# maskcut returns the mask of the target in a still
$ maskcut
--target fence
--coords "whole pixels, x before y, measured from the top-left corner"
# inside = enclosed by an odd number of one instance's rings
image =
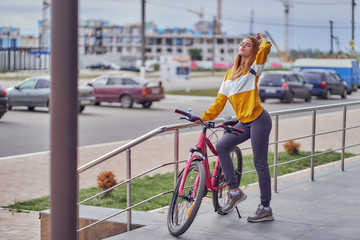
[[[50,67],[50,53],[48,49],[36,48],[9,48],[7,49],[0,49],[0,69],[5,70],[48,70]]]
[[[360,124],[351,127],[347,127],[347,112],[349,107],[360,105],[360,101],[341,104],[333,104],[320,106],[295,109],[281,111],[271,112],[270,115],[275,118],[273,132],[274,142],[269,143],[274,147],[274,164],[270,167],[274,170],[273,189],[277,193],[277,167],[281,165],[305,159],[301,158],[278,164],[278,154],[279,144],[291,140],[310,139],[311,147],[311,155],[310,180],[314,181],[314,157],[318,155],[336,151],[341,151],[341,171],[344,171],[345,157],[345,149],[351,148],[356,146],[360,146],[360,141],[346,146],[346,132],[360,128]],[[131,209],[156,198],[172,192],[172,190],[166,191],[136,204],[131,205],[131,181],[150,173],[156,170],[170,165],[174,165],[174,172],[178,174],[179,164],[185,162],[186,160],[179,161],[179,130],[189,128],[189,126],[195,127],[195,123],[188,123],[186,124],[179,124],[160,127],[112,151],[78,168],[78,175],[95,166],[121,153],[126,152],[126,165],[127,179],[113,187],[84,200],[78,203],[78,205],[103,194],[125,184],[127,185],[127,208],[118,211],[118,212],[86,226],[78,230],[78,232],[82,231],[119,214],[127,212],[127,231],[131,230]],[[138,176],[132,177],[132,170],[131,149],[136,146],[162,133],[174,131],[174,161],[162,164],[137,175]],[[310,111],[312,115],[311,122],[311,134],[306,135],[294,138],[289,138],[279,141],[279,117],[291,114],[305,113]],[[335,108],[341,108],[342,112],[341,128],[322,132],[317,132],[317,112],[321,110],[328,110]],[[341,147],[320,153],[315,154],[316,137],[328,134],[341,134]],[[174,185],[176,182],[177,174],[174,174]],[[214,122],[219,123],[223,119],[218,119]],[[254,171],[250,171],[242,174],[250,173]]]

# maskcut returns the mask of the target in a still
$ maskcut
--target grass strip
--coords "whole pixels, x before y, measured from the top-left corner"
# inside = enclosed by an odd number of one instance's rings
[[[173,173],[167,173],[163,174],[157,174],[153,176],[147,176],[137,179],[132,182],[132,204],[135,204],[162,192],[168,191],[173,189]],[[108,198],[100,196],[85,203],[87,205],[122,209],[126,208],[126,184],[113,190]],[[21,202],[16,201],[15,203],[8,206],[3,206],[3,208],[13,209],[17,211],[42,211],[50,208],[50,197],[48,196]],[[278,174],[279,176],[305,169],[310,167],[310,157],[284,165],[278,166]],[[167,194],[134,208],[134,210],[141,211],[147,211],[160,208],[168,205],[172,194]],[[341,159],[341,153],[335,152],[330,152],[315,157],[315,166],[322,165],[331,162],[337,161]],[[310,156],[311,152],[300,151],[297,155],[290,155],[285,152],[280,152],[278,156],[280,163],[303,157]],[[94,187],[81,189],[79,195],[80,201],[101,192],[101,189]],[[241,186],[245,186],[257,182],[257,172],[242,175]],[[252,155],[245,155],[243,158],[243,172],[254,170],[253,159]],[[273,153],[269,151],[269,163],[273,163]],[[344,156],[347,158],[355,155],[347,152]],[[213,169],[215,163],[211,161],[211,168]],[[270,170],[271,175],[273,178],[273,171]]]

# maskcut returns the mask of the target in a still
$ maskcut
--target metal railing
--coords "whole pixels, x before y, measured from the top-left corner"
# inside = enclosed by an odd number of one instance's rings
[[[346,103],[334,104],[286,110],[270,112],[270,115],[275,118],[274,127],[274,142],[270,143],[270,145],[274,145],[274,164],[268,167],[273,168],[274,172],[273,182],[274,186],[274,191],[277,192],[277,180],[278,176],[277,171],[278,166],[305,159],[310,157],[311,164],[310,168],[311,175],[310,180],[314,182],[314,158],[318,155],[336,151],[341,151],[341,171],[344,171],[345,149],[357,146],[360,146],[360,142],[349,146],[345,146],[346,138],[346,131],[351,129],[360,128],[360,125],[347,128],[346,124],[347,108],[356,105],[360,105],[360,101]],[[127,180],[124,181],[116,185],[93,196],[79,202],[78,205],[83,203],[125,184],[127,184],[127,208],[119,211],[84,227],[78,230],[78,232],[82,231],[106,220],[127,211],[127,231],[131,231],[131,225],[132,221],[131,216],[131,209],[156,198],[172,192],[172,190],[158,194],[131,206],[131,181],[166,166],[174,165],[174,186],[176,183],[180,163],[186,162],[186,160],[179,161],[179,129],[185,129],[190,127],[195,127],[199,124],[191,123],[187,123],[185,124],[177,124],[160,127],[100,157],[78,168],[78,176],[82,173],[91,168],[117,155],[126,151],[126,164]],[[131,159],[131,149],[136,146],[162,133],[174,131],[174,162],[165,163],[150,169],[132,178]],[[309,135],[279,141],[279,117],[282,116],[292,114],[302,113],[305,112],[312,112],[312,133]],[[291,140],[297,140],[305,138],[311,138],[311,156],[304,157],[281,163],[278,163],[278,153],[279,143],[285,142]],[[331,109],[334,108],[343,108],[342,128],[320,133],[316,133],[316,112],[320,110]],[[337,132],[342,132],[342,145],[340,148],[315,154],[315,146],[316,136],[333,133]],[[214,121],[219,124],[223,119],[218,119]],[[242,173],[245,174],[255,172],[254,170]],[[241,150],[246,150],[251,148],[244,148]]]

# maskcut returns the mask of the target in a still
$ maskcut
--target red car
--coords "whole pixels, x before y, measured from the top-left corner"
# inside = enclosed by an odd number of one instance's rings
[[[159,101],[164,98],[164,91],[161,82],[158,84],[152,83],[144,79],[125,76],[119,75],[102,75],[92,80],[88,85],[92,86],[94,91],[95,98],[95,105],[100,105],[101,102],[120,102],[123,107],[127,108],[131,108],[134,102],[140,104],[142,104],[144,108],[149,108],[152,104],[153,101]]]

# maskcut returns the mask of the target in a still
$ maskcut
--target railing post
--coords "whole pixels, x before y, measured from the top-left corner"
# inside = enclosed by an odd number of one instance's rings
[[[179,131],[180,130],[176,129],[174,131],[174,162],[175,160],[176,164],[174,164],[174,188],[175,188],[178,178],[179,165],[178,160],[179,162]]]
[[[342,140],[342,144],[341,161],[341,171],[345,171],[344,168],[345,151],[345,146],[346,140],[345,142],[346,136],[346,121],[347,107],[345,106],[343,106],[343,123]]]
[[[131,150],[129,147],[127,150],[126,160],[127,178],[128,179],[132,178],[131,177]],[[127,184],[127,208],[131,207],[131,182],[130,180]],[[131,209],[130,209],[128,210],[127,211],[127,231],[130,231],[131,229],[131,221],[132,223],[131,214]]]
[[[274,138],[275,143],[274,146],[274,173],[274,192],[277,193],[277,175],[278,153],[278,131],[279,117],[277,114],[275,117],[275,124]]]
[[[312,125],[312,135],[311,152],[311,176],[310,181],[314,181],[314,161],[315,147],[315,143],[316,125],[316,110],[313,110]]]

